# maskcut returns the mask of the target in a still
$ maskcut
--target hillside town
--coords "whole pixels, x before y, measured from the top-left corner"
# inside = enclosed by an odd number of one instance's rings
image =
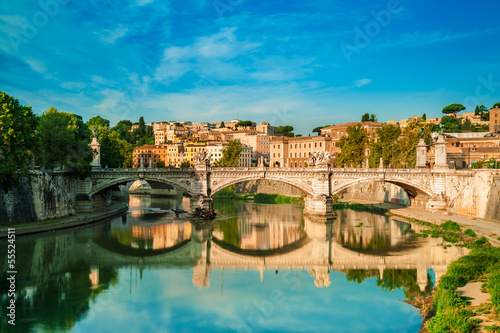
[[[206,122],[201,123],[165,121],[150,123],[154,136],[154,144],[141,145],[133,149],[132,167],[193,167],[195,154],[200,151],[210,152],[210,163],[215,166],[221,160],[230,142],[239,142],[241,146],[238,167],[251,167],[261,164],[268,167],[305,168],[312,153],[316,151],[323,151],[329,154],[332,167],[379,167],[381,163],[386,167],[410,166],[411,162],[395,161],[395,157],[402,148],[396,145],[395,139],[405,139],[405,128],[418,132],[418,128],[426,129],[428,147],[427,164],[430,169],[434,163],[434,154],[432,143],[441,130],[447,143],[447,152],[449,167],[459,169],[472,167],[474,163],[488,161],[495,161],[500,160],[500,109],[498,103],[489,110],[462,113],[452,112],[440,118],[430,118],[415,116],[408,119],[390,121],[385,123],[376,122],[376,115],[364,115],[361,121],[338,124],[315,128],[316,135],[303,136],[293,134],[293,126],[275,126],[268,122],[256,123],[252,121],[236,119],[212,123]],[[366,134],[364,143],[355,147],[348,143],[349,132],[357,127]],[[343,159],[341,164],[336,157],[342,154],[342,145],[354,155],[355,148],[361,148],[355,160]],[[384,128],[397,129],[398,135],[391,140],[382,140],[380,134]],[[454,124],[460,124],[463,130],[453,131],[450,121]],[[376,159],[371,158],[377,148],[378,141],[380,150]],[[131,131],[137,130],[138,125],[133,125]]]

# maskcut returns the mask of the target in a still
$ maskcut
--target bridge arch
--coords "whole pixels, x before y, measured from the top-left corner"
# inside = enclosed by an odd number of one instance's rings
[[[294,181],[293,179],[289,179],[267,175],[263,177],[255,175],[242,176],[226,180],[219,180],[217,176],[213,177],[211,191],[212,195],[229,186],[241,183],[246,181],[259,180],[264,180],[275,181],[290,185],[300,190],[309,196],[314,194],[312,187],[307,185],[302,182]]]
[[[368,182],[384,182],[396,185],[400,187],[407,192],[410,198],[421,197],[432,197],[433,193],[432,189],[426,185],[419,182],[408,179],[395,177],[387,177],[382,178],[370,177],[365,177],[349,180],[340,184],[336,186],[335,183],[335,178],[332,178],[332,195],[337,194],[350,187],[356,184]]]
[[[181,189],[185,191],[191,195],[193,195],[193,192],[191,188],[188,184],[191,184],[191,181],[185,182],[176,181],[161,177],[149,176],[142,177],[132,176],[123,176],[125,177],[113,178],[97,184],[89,191],[88,195],[92,197],[96,194],[104,190],[117,185],[141,179],[148,181],[153,181],[168,184]]]

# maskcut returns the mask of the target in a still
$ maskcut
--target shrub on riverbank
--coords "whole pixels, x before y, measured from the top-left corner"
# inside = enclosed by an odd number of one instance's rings
[[[356,211],[369,212],[379,214],[385,214],[390,211],[389,210],[384,208],[372,206],[373,205],[365,205],[357,203],[338,202],[334,202],[332,205],[334,210],[351,209]]]
[[[472,252],[456,261],[451,264],[448,268],[447,273],[443,276],[434,296],[434,309],[437,315],[432,318],[427,326],[428,331],[432,333],[443,332],[472,332],[475,325],[480,321],[472,318],[475,314],[471,309],[467,308],[467,303],[457,295],[457,288],[464,286],[469,282],[476,280],[487,279],[487,289],[491,296],[492,304],[496,307],[496,311],[500,314],[500,248],[484,247],[480,247],[474,243],[465,246],[473,248]]]
[[[275,194],[258,193],[254,195],[254,202],[259,203],[281,204],[300,204],[304,202],[304,201],[303,197],[292,197],[276,194]]]
[[[463,233],[465,235],[467,235],[471,237],[475,238],[477,237],[476,233],[471,229],[470,228],[466,229]]]
[[[303,197],[292,197],[276,194],[259,193],[255,194],[248,193],[246,194],[237,194],[232,186],[229,186],[217,192],[214,196],[216,198],[221,198],[241,200],[245,200],[249,197],[253,197],[254,202],[258,203],[281,204],[301,204],[305,201]]]
[[[451,231],[456,231],[460,232],[461,230],[460,226],[455,222],[450,220],[448,220],[443,224],[439,226],[444,230]]]

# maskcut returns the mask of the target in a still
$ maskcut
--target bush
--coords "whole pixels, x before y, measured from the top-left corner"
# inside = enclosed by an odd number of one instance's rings
[[[457,223],[450,220],[449,220],[444,223],[440,225],[441,229],[443,230],[452,231],[456,231],[460,232],[461,230],[460,226]]]
[[[467,229],[463,232],[465,236],[466,235],[467,235],[471,237],[476,238],[477,236],[475,232],[471,229],[469,229],[471,228]]]
[[[491,303],[496,307],[496,311],[500,316],[500,270],[497,269],[497,270],[490,275],[487,284],[487,289],[491,296]]]
[[[484,236],[480,238],[473,243],[473,244],[477,245],[490,244],[488,240],[487,240]]]
[[[473,332],[475,325],[479,320],[470,318],[474,315],[472,311],[460,308],[452,308],[444,311],[438,314],[428,322],[430,323],[427,326],[427,330],[432,333],[465,332]]]

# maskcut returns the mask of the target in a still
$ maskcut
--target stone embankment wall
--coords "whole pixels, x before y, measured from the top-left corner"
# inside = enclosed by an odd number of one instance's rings
[[[387,202],[394,202],[409,205],[409,198],[405,191],[401,188],[393,184],[378,182],[360,182],[359,184],[355,184],[338,194],[340,199],[356,199],[376,201]],[[236,193],[242,194],[247,193],[259,193],[278,194],[295,197],[299,197],[304,194],[301,190],[291,185],[279,182],[266,180],[258,181],[248,181],[237,184],[235,188]]]
[[[357,199],[375,201],[396,203],[406,205],[410,205],[410,200],[406,192],[400,187],[393,184],[376,181],[370,182],[360,182],[349,187],[339,193],[339,199]]]
[[[76,214],[75,202],[76,200],[76,187],[77,179],[63,172],[50,174],[43,172],[37,172],[22,180],[20,184],[6,193],[3,189],[0,189],[0,225],[7,225],[37,221],[64,217]]]
[[[292,197],[299,197],[304,194],[301,190],[291,185],[285,183],[267,180],[258,180],[254,181],[246,181],[235,185],[235,192],[239,194],[256,193],[279,194]]]
[[[491,172],[491,170],[480,170],[482,169],[465,172],[451,172],[446,179],[447,195],[446,199],[448,206],[449,213],[455,213],[494,220],[500,220],[500,172]]]

